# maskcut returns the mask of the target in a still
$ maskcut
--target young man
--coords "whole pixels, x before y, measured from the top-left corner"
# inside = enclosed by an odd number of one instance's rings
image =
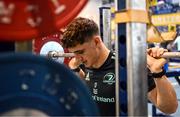
[[[92,20],[84,18],[77,18],[70,23],[67,27],[63,35],[62,43],[65,48],[68,48],[69,51],[75,53],[76,56],[69,62],[69,67],[79,74],[82,79],[86,82],[92,93],[92,97],[96,102],[98,104],[101,115],[115,115],[115,80],[110,83],[111,84],[106,83],[103,79],[105,78],[107,74],[111,74],[111,77],[115,77],[115,64],[114,55],[104,44],[101,39],[99,35],[99,30],[97,24]],[[147,65],[150,71],[154,73],[154,77],[158,78],[152,78],[152,76],[148,75],[148,99],[158,108],[163,112],[169,114],[175,112],[177,108],[178,103],[177,102],[176,94],[172,86],[166,77],[164,73],[162,68],[165,63],[165,59],[154,59],[158,57],[163,54],[165,50],[161,48],[154,48],[146,50],[148,54],[147,57]],[[78,66],[80,66],[80,64],[84,66],[83,68]]]

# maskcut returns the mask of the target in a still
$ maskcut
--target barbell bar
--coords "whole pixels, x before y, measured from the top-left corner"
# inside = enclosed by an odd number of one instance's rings
[[[49,51],[47,55],[46,56],[50,58],[54,58],[63,57],[74,57],[76,55],[73,53],[64,53],[56,51]]]
[[[73,53],[64,53],[56,51],[49,51],[47,55],[46,56],[50,58],[54,58],[63,57],[73,57],[76,55]],[[180,58],[180,52],[164,52],[164,54],[160,57],[165,58]]]
[[[180,58],[180,52],[166,52],[160,57],[165,58]]]

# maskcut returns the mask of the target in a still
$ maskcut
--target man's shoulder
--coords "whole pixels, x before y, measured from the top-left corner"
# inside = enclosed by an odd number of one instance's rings
[[[106,59],[107,63],[114,63],[115,61],[115,56],[116,58],[115,53],[116,52],[110,51],[110,53],[107,60]]]

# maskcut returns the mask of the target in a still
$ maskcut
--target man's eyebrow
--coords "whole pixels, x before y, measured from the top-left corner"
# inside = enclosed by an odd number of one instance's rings
[[[79,50],[72,52],[75,53],[80,53],[84,51],[84,49],[80,50]]]

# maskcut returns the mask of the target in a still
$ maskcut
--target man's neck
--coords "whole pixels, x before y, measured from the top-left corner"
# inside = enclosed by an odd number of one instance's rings
[[[98,63],[94,65],[93,68],[99,68],[104,64],[107,59],[109,55],[110,51],[107,47],[103,46],[101,49],[101,51],[98,58],[97,62],[95,63]]]

